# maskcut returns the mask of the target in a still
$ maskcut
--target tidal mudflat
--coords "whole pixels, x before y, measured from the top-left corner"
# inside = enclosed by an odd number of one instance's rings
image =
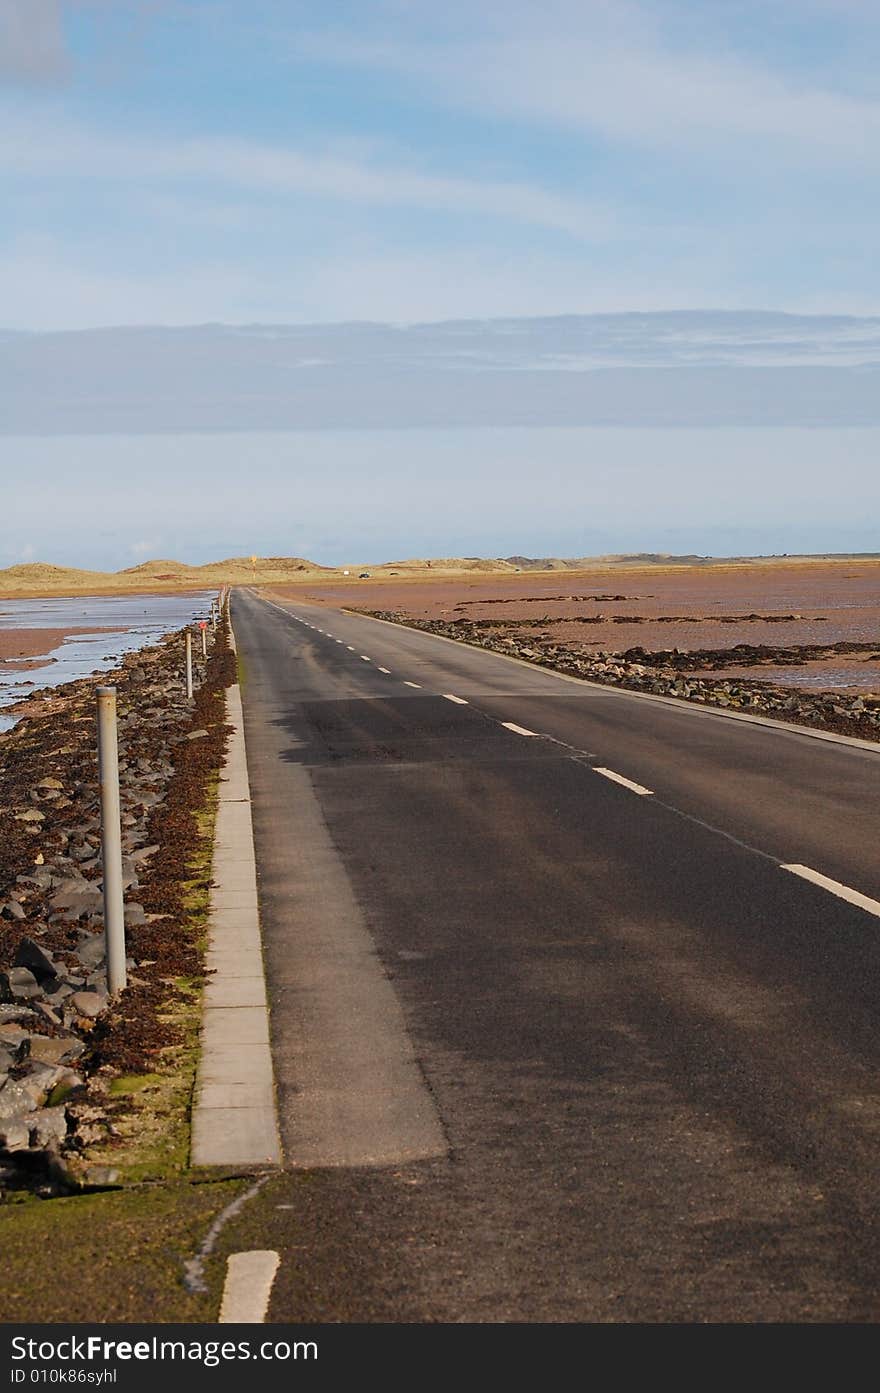
[[[34,694],[115,666],[124,654],[136,651],[207,615],[215,590],[206,590],[170,595],[138,594],[132,595],[0,600],[0,731],[13,725],[21,703]]]
[[[359,610],[394,611],[416,620],[469,621],[488,634],[536,646],[559,645],[584,656],[623,655],[650,662],[652,655],[684,671],[727,676],[742,675],[805,690],[880,691],[880,560],[723,563],[671,567],[607,565],[588,570],[452,577],[352,580],[286,587],[278,592]]]

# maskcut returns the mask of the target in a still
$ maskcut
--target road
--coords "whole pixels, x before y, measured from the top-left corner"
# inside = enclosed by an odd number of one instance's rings
[[[291,1321],[869,1321],[877,1318],[880,1277],[880,864],[880,753],[574,681],[427,635],[300,601],[279,603],[237,590],[231,608],[243,669],[243,695],[276,1077],[287,1172],[253,1203],[252,1240],[282,1252],[268,1319]]]

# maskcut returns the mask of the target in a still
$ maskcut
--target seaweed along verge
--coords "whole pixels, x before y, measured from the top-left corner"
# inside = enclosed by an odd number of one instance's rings
[[[225,689],[237,680],[225,618],[211,635],[207,659],[194,653],[194,697],[187,699],[183,674],[185,629],[125,659],[117,670],[52,689],[51,715],[28,715],[0,739],[0,1197],[26,1189],[47,1196],[181,1174],[188,1166],[190,1109],[196,1063],[216,788],[227,740]],[[100,681],[117,687],[128,988],[116,998],[107,995],[94,694]]]

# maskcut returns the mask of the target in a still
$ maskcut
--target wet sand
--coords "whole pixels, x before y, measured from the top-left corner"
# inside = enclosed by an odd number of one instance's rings
[[[476,621],[496,632],[533,642],[550,641],[587,654],[620,654],[639,646],[648,653],[674,649],[684,652],[730,649],[741,643],[769,650],[759,668],[748,668],[750,676],[795,686],[880,691],[880,662],[870,653],[815,655],[802,664],[774,663],[774,651],[786,650],[790,660],[801,645],[829,645],[846,642],[880,646],[880,561],[868,561],[626,568],[559,572],[526,572],[510,575],[354,580],[272,587],[275,594],[363,610],[395,610],[414,618]],[[705,671],[732,671],[738,667],[734,651],[729,661]]]
[[[103,627],[99,629],[89,627],[60,629],[34,628],[0,628],[0,671],[10,672],[36,669],[47,664],[50,654],[69,638],[85,634],[122,632],[117,628]]]

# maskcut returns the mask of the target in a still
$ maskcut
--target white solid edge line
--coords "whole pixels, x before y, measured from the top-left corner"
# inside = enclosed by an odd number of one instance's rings
[[[390,670],[386,668],[377,665],[377,670],[387,675],[390,675]]]
[[[273,1282],[280,1263],[279,1252],[268,1250],[253,1250],[230,1255],[227,1262],[227,1270],[218,1323],[263,1323],[267,1313]]]
[[[602,693],[659,704],[699,717],[741,722],[790,734],[858,748],[875,755],[880,755],[880,742],[840,735],[766,717],[690,702],[677,698],[625,688],[578,677],[494,650],[475,649],[508,663],[515,664],[556,679]],[[359,618],[397,629],[408,629],[406,625],[343,608],[342,612],[351,617]],[[462,648],[475,647],[444,635],[409,629],[413,633]]]
[[[870,898],[851,888],[805,866],[798,864],[781,864],[781,868],[817,885],[838,897],[880,918],[880,902]]]
[[[406,679],[405,684],[410,687],[413,688],[421,689],[421,685]]]
[[[457,704],[469,704],[466,700],[450,693],[442,693],[443,697],[448,700]]]
[[[653,791],[607,768],[603,767],[593,766],[595,772],[627,788],[636,794],[644,796],[652,795]]]
[[[504,728],[514,733],[524,736],[535,737],[537,733],[522,727],[515,723],[506,721],[500,723]]]

